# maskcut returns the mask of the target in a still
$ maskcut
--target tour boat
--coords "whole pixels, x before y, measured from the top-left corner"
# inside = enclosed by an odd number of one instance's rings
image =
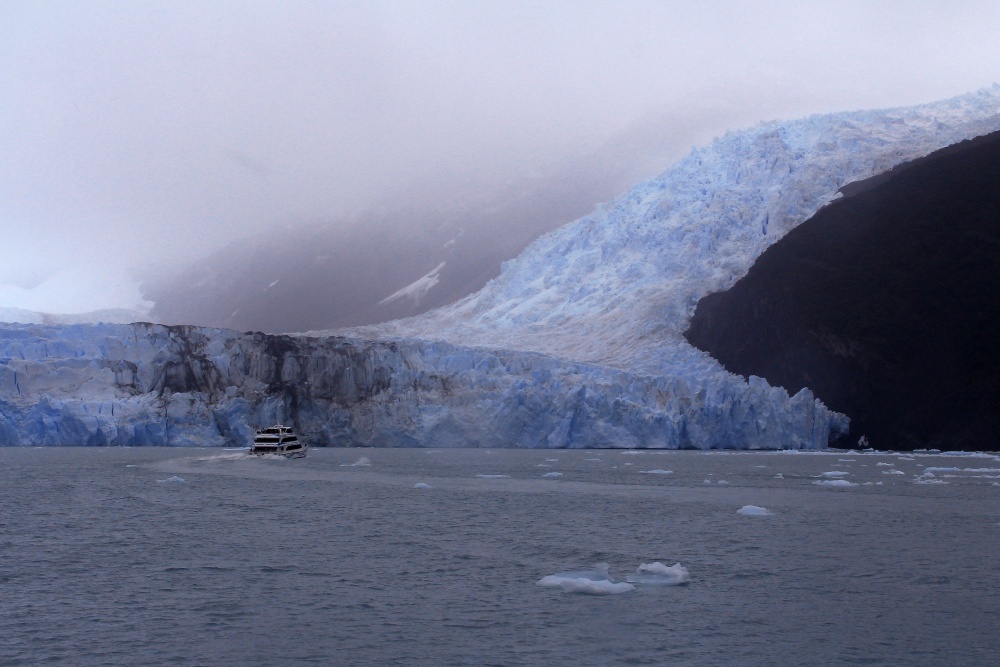
[[[280,425],[257,429],[250,454],[265,456],[265,455],[282,456],[286,458],[305,458],[309,444],[299,441],[291,427]]]

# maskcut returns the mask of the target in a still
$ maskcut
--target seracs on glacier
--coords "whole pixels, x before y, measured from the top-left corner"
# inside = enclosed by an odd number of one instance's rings
[[[1000,86],[939,103],[909,108],[818,116],[730,133],[590,215],[537,240],[476,295],[419,317],[345,332],[280,336],[154,325],[7,326],[0,340],[0,444],[245,445],[254,424],[289,422],[314,444],[396,446],[754,448],[818,448],[846,429],[846,417],[831,412],[806,389],[792,396],[758,378],[734,376],[682,338],[698,298],[729,286],[744,275],[761,252],[837,196],[839,188],[951,144],[1000,129]]]

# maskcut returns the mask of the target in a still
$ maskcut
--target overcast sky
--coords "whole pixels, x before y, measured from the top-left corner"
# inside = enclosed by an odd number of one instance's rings
[[[391,205],[408,191],[446,197],[460,188],[488,188],[599,144],[632,122],[656,109],[679,113],[721,108],[735,126],[820,112],[914,104],[968,92],[1000,81],[1000,2],[843,1],[833,2],[637,2],[331,2],[193,2],[0,0],[0,305],[63,312],[132,305],[139,297],[127,275],[138,266],[182,262],[268,225],[329,219],[373,206]],[[679,153],[728,128],[707,126],[675,138]]]

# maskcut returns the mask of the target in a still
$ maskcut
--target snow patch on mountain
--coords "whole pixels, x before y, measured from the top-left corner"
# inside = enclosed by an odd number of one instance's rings
[[[440,280],[440,273],[447,261],[443,261],[431,271],[417,280],[380,301],[378,305],[382,305],[399,299],[408,298],[412,299],[414,304],[418,305],[420,301]]]

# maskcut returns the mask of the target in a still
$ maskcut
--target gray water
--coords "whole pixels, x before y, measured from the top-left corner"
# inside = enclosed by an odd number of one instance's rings
[[[580,451],[312,449],[304,461],[263,460],[221,450],[37,448],[0,450],[0,665],[326,665],[989,665],[997,661],[1000,602],[1000,461],[991,457],[914,455]],[[688,567],[690,583],[603,596],[574,594],[536,584],[544,576],[607,562],[614,581],[622,581],[643,562]],[[744,504],[766,507],[772,514],[757,518],[736,513]],[[837,476],[854,484],[840,488],[815,484]]]

